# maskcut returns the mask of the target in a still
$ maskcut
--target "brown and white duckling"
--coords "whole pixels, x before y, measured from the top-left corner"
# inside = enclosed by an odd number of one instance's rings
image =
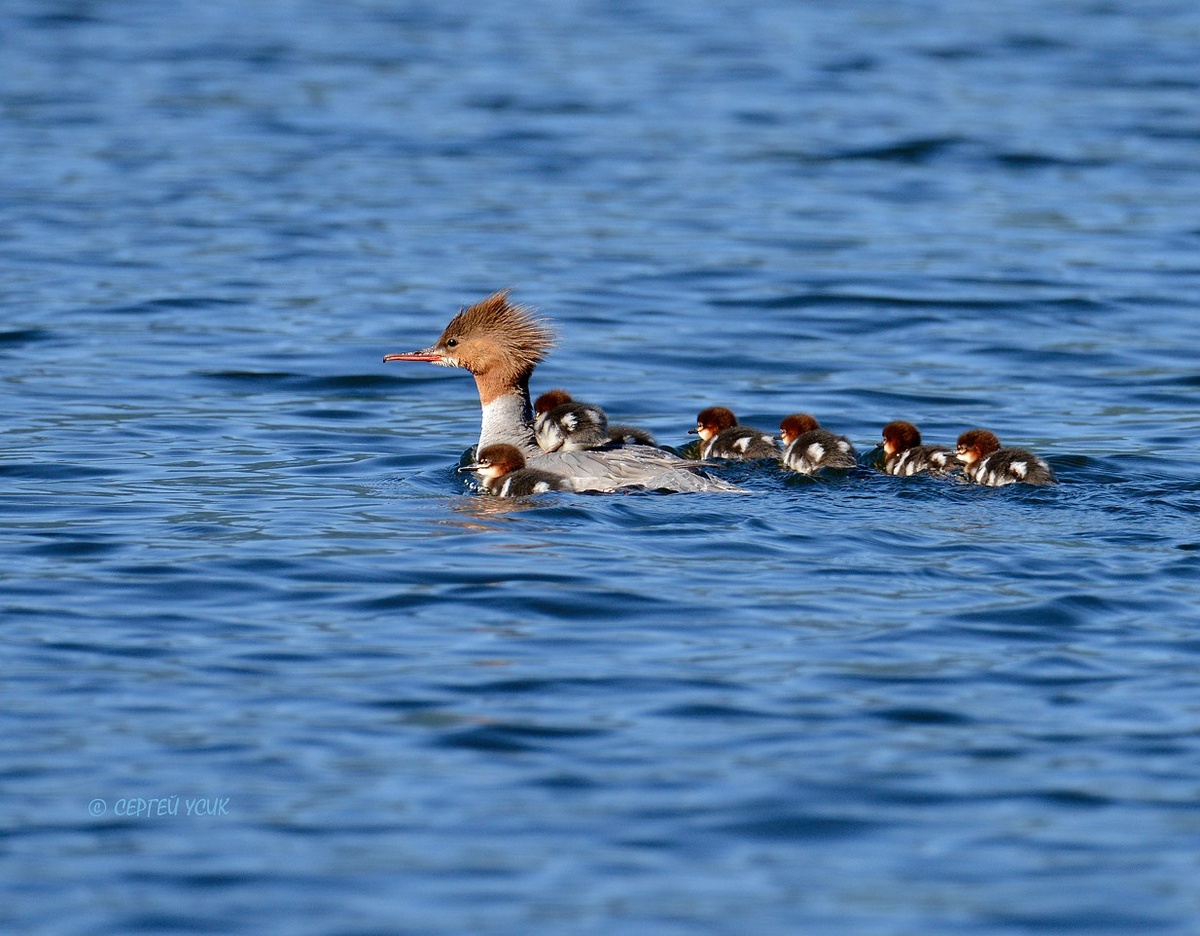
[[[961,434],[957,440],[956,457],[963,465],[964,473],[970,481],[989,486],[1003,486],[1015,483],[1045,485],[1057,483],[1054,474],[1044,459],[1024,449],[1003,447],[995,434],[985,429],[973,429]]]
[[[783,465],[801,474],[812,474],[823,468],[846,469],[857,467],[856,452],[848,439],[821,428],[815,418],[809,414],[792,414],[781,420],[780,433],[785,447],[782,456]]]
[[[648,430],[634,425],[609,422],[608,427],[608,434],[611,442],[621,445],[640,445],[653,447],[658,445],[656,439]]]
[[[592,404],[578,403],[563,389],[554,389],[542,394],[534,403],[535,420],[534,428],[538,443],[544,451],[591,449],[610,444],[656,446],[656,442],[652,434],[642,428],[631,425],[607,422],[607,416],[601,408]]]
[[[601,408],[590,404],[573,401],[565,391],[553,390],[541,395],[535,402],[534,434],[539,445],[544,452],[590,450],[609,443],[607,417]]]
[[[459,467],[459,471],[475,471],[478,475],[482,486],[488,493],[503,497],[516,497],[555,491],[573,491],[573,487],[567,478],[542,470],[527,467],[524,455],[515,445],[498,443],[487,446],[479,452],[472,463]]]
[[[942,446],[923,444],[919,429],[910,422],[900,420],[891,422],[883,427],[881,447],[885,456],[880,470],[894,476],[909,476],[920,473],[945,473],[958,468],[954,451]]]
[[[725,407],[708,407],[697,414],[696,427],[687,433],[698,435],[703,442],[700,455],[701,459],[716,458],[750,460],[779,457],[779,449],[772,435],[761,430],[739,424],[734,413]]]

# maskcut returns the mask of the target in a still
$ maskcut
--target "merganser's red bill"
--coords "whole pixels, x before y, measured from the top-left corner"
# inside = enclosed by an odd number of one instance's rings
[[[442,359],[440,354],[432,353],[429,349],[406,353],[396,353],[384,355],[383,362],[404,361],[431,362],[438,362]]]

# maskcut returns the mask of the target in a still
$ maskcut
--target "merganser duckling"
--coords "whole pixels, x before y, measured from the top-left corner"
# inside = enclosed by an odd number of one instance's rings
[[[823,468],[847,469],[857,467],[856,452],[848,439],[821,428],[815,418],[808,414],[792,414],[781,420],[780,431],[784,447],[782,459],[785,466],[801,474],[810,475]]]
[[[574,402],[570,394],[563,389],[555,388],[541,394],[534,402],[534,408],[535,416],[543,414],[558,406]]]
[[[657,446],[657,441],[651,433],[643,428],[629,424],[617,423],[608,423],[608,432],[610,441],[622,445],[637,445],[651,447]]]
[[[696,428],[688,430],[688,434],[698,434],[702,440],[701,459],[718,458],[743,460],[768,459],[778,459],[779,449],[772,435],[763,431],[739,424],[734,413],[725,407],[710,407],[701,411],[697,416]]]
[[[383,361],[420,361],[465,369],[474,376],[483,412],[477,451],[499,442],[516,446],[534,467],[565,477],[576,491],[612,491],[628,487],[673,491],[742,491],[735,486],[703,474],[699,465],[667,452],[638,445],[605,450],[541,452],[535,440],[529,382],[535,368],[555,342],[550,325],[525,307],[509,302],[507,291],[501,291],[457,312],[432,347],[408,353],[386,355]]]
[[[589,450],[609,443],[607,416],[600,408],[591,404],[574,402],[565,391],[555,390],[541,395],[534,404],[535,417],[534,426],[535,438],[544,452]]]
[[[982,429],[974,429],[961,434],[957,441],[956,456],[964,465],[964,472],[971,481],[988,486],[1003,486],[1015,483],[1024,483],[1034,485],[1045,485],[1057,483],[1053,473],[1044,459],[1024,449],[1002,447],[995,433]]]
[[[483,448],[471,463],[460,467],[459,471],[476,471],[480,478],[482,486],[489,493],[502,497],[516,497],[556,491],[572,491],[572,487],[567,479],[547,471],[526,467],[525,455],[516,447],[506,443],[496,443]]]
[[[534,428],[538,443],[544,451],[589,449],[606,444],[657,446],[656,441],[651,433],[639,427],[626,424],[608,423],[606,414],[598,407],[591,404],[578,403],[563,389],[553,389],[540,395],[534,402],[535,421]]]
[[[885,473],[896,476],[909,476],[919,473],[945,473],[955,468],[955,452],[937,445],[923,445],[920,433],[916,426],[906,421],[892,421],[883,428],[881,445],[885,459],[880,466]]]

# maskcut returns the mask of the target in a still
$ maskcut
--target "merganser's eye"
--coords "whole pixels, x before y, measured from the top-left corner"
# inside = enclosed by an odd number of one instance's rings
[[[457,346],[458,342],[457,338],[452,338],[447,340],[446,344],[448,348],[453,348]]]

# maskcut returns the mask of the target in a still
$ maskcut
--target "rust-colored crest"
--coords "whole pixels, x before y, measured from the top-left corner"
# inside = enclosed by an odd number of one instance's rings
[[[489,346],[489,350],[501,359],[505,369],[514,375],[527,375],[555,344],[555,336],[548,322],[536,316],[532,309],[509,301],[509,290],[503,290],[459,311],[445,328],[436,347],[444,348],[451,357],[466,356],[454,353],[467,342],[476,347]],[[463,365],[474,371],[470,361],[463,359]]]

